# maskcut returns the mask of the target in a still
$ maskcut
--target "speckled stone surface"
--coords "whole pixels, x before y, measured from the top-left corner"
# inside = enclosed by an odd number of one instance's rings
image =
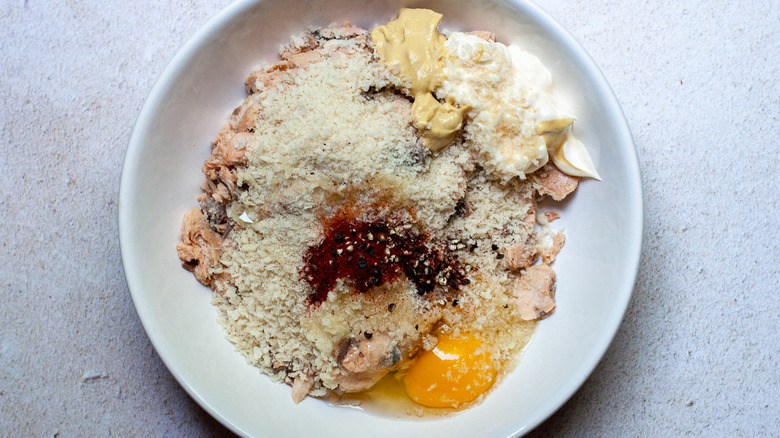
[[[603,2],[548,0],[540,1],[585,47],[610,82],[632,128],[644,179],[646,212],[643,255],[632,302],[612,346],[583,388],[531,436],[776,436],[780,431],[780,235],[780,4],[776,2],[645,1]],[[124,279],[118,243],[117,200],[121,167],[133,122],[151,86],[178,48],[228,1],[110,1],[100,2],[6,0],[0,6],[0,238],[0,436],[222,436],[230,433],[200,408],[178,385],[153,349],[137,317]]]

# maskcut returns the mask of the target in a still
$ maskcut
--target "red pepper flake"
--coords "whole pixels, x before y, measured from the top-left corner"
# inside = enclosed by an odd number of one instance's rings
[[[364,293],[377,286],[395,281],[404,274],[416,287],[419,295],[424,295],[438,287],[458,290],[462,284],[467,284],[466,271],[457,260],[457,256],[448,250],[447,242],[433,242],[429,236],[410,223],[397,221],[380,220],[369,222],[347,217],[338,217],[326,225],[323,241],[308,248],[304,258],[303,278],[313,290],[309,297],[312,304],[325,301],[339,279],[351,280],[357,292]],[[453,246],[450,240],[449,247]]]

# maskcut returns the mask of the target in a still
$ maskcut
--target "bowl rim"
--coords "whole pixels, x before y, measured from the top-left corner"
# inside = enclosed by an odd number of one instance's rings
[[[139,285],[132,273],[138,272],[135,261],[128,253],[130,242],[128,226],[124,225],[130,221],[128,209],[124,208],[134,191],[130,177],[130,170],[136,168],[140,159],[141,141],[153,118],[154,111],[159,105],[167,90],[205,41],[215,32],[235,17],[255,4],[257,0],[237,0],[221,10],[196,31],[173,56],[154,83],[144,102],[134,123],[128,143],[123,164],[120,181],[119,201],[117,207],[120,250],[124,275],[134,307],[149,340],[165,366],[178,383],[193,400],[210,415],[234,433],[246,437],[252,436],[237,426],[201,396],[198,390],[177,371],[165,349],[160,349],[159,342],[150,329],[151,322],[148,315],[139,303]]]
[[[585,382],[601,361],[612,343],[625,316],[637,279],[643,242],[644,217],[643,184],[636,148],[625,116],[610,85],[589,54],[566,29],[541,7],[531,0],[498,0],[528,15],[531,20],[542,25],[560,37],[560,41],[585,69],[585,75],[591,84],[596,85],[599,95],[604,95],[609,119],[615,121],[617,142],[627,149],[628,175],[637,176],[629,181],[629,191],[633,193],[629,210],[632,214],[632,237],[625,254],[629,255],[624,264],[624,270],[632,275],[625,275],[620,288],[619,302],[615,303],[618,310],[609,315],[608,330],[603,330],[581,366],[577,368],[580,372],[567,378],[568,384],[553,397],[549,397],[538,415],[534,416],[528,423],[517,428],[511,436],[518,436],[528,433],[557,412],[577,391]],[[129,251],[131,237],[127,225],[131,220],[129,211],[124,207],[133,196],[134,190],[130,175],[132,169],[137,168],[142,148],[141,142],[163,97],[172,84],[205,41],[239,15],[264,0],[237,0],[221,10],[194,33],[174,55],[156,80],[145,100],[134,123],[123,162],[117,208],[119,241],[124,277],[139,319],[152,345],[170,373],[193,400],[214,418],[233,432],[242,436],[252,436],[231,421],[221,412],[213,407],[176,369],[165,349],[160,349],[157,337],[150,329],[151,320],[140,302],[136,263]]]

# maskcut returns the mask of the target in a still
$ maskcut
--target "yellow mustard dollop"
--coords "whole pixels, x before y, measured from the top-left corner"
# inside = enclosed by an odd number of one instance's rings
[[[461,128],[464,115],[469,107],[457,108],[450,102],[440,104],[431,93],[444,81],[443,67],[441,62],[446,38],[436,30],[443,15],[427,9],[415,9],[403,8],[396,19],[382,26],[377,27],[370,33],[379,57],[386,65],[398,68],[399,72],[410,84],[410,92],[414,100],[412,116],[415,125],[420,131],[426,146],[435,151],[447,146]]]

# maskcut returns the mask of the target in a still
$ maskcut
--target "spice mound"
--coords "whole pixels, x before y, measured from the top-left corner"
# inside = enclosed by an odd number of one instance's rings
[[[462,284],[468,284],[465,271],[455,256],[448,254],[447,244],[431,242],[428,236],[409,223],[381,221],[365,222],[355,220],[347,221],[343,219],[326,228],[323,240],[308,250],[305,259],[305,277],[314,292],[309,298],[316,303],[325,300],[337,281],[348,279],[359,293],[367,293],[371,288],[396,281],[401,274],[413,283],[419,296],[431,291],[437,286],[458,290]]]
[[[293,37],[276,62],[260,66],[246,78],[247,98],[232,114],[215,139],[210,157],[205,162],[200,204],[186,213],[177,250],[183,266],[214,291],[212,300],[227,338],[248,361],[273,379],[289,384],[296,404],[308,396],[339,400],[396,381],[414,406],[436,409],[461,409],[479,402],[514,368],[539,319],[549,316],[555,309],[555,273],[551,266],[564,243],[564,234],[550,224],[559,214],[539,211],[537,202],[545,196],[560,200],[576,189],[582,176],[598,177],[583,144],[573,135],[574,118],[554,94],[549,74],[533,55],[497,43],[490,32],[440,33],[441,15],[425,9],[403,9],[398,18],[371,31],[348,25],[317,28]]]

